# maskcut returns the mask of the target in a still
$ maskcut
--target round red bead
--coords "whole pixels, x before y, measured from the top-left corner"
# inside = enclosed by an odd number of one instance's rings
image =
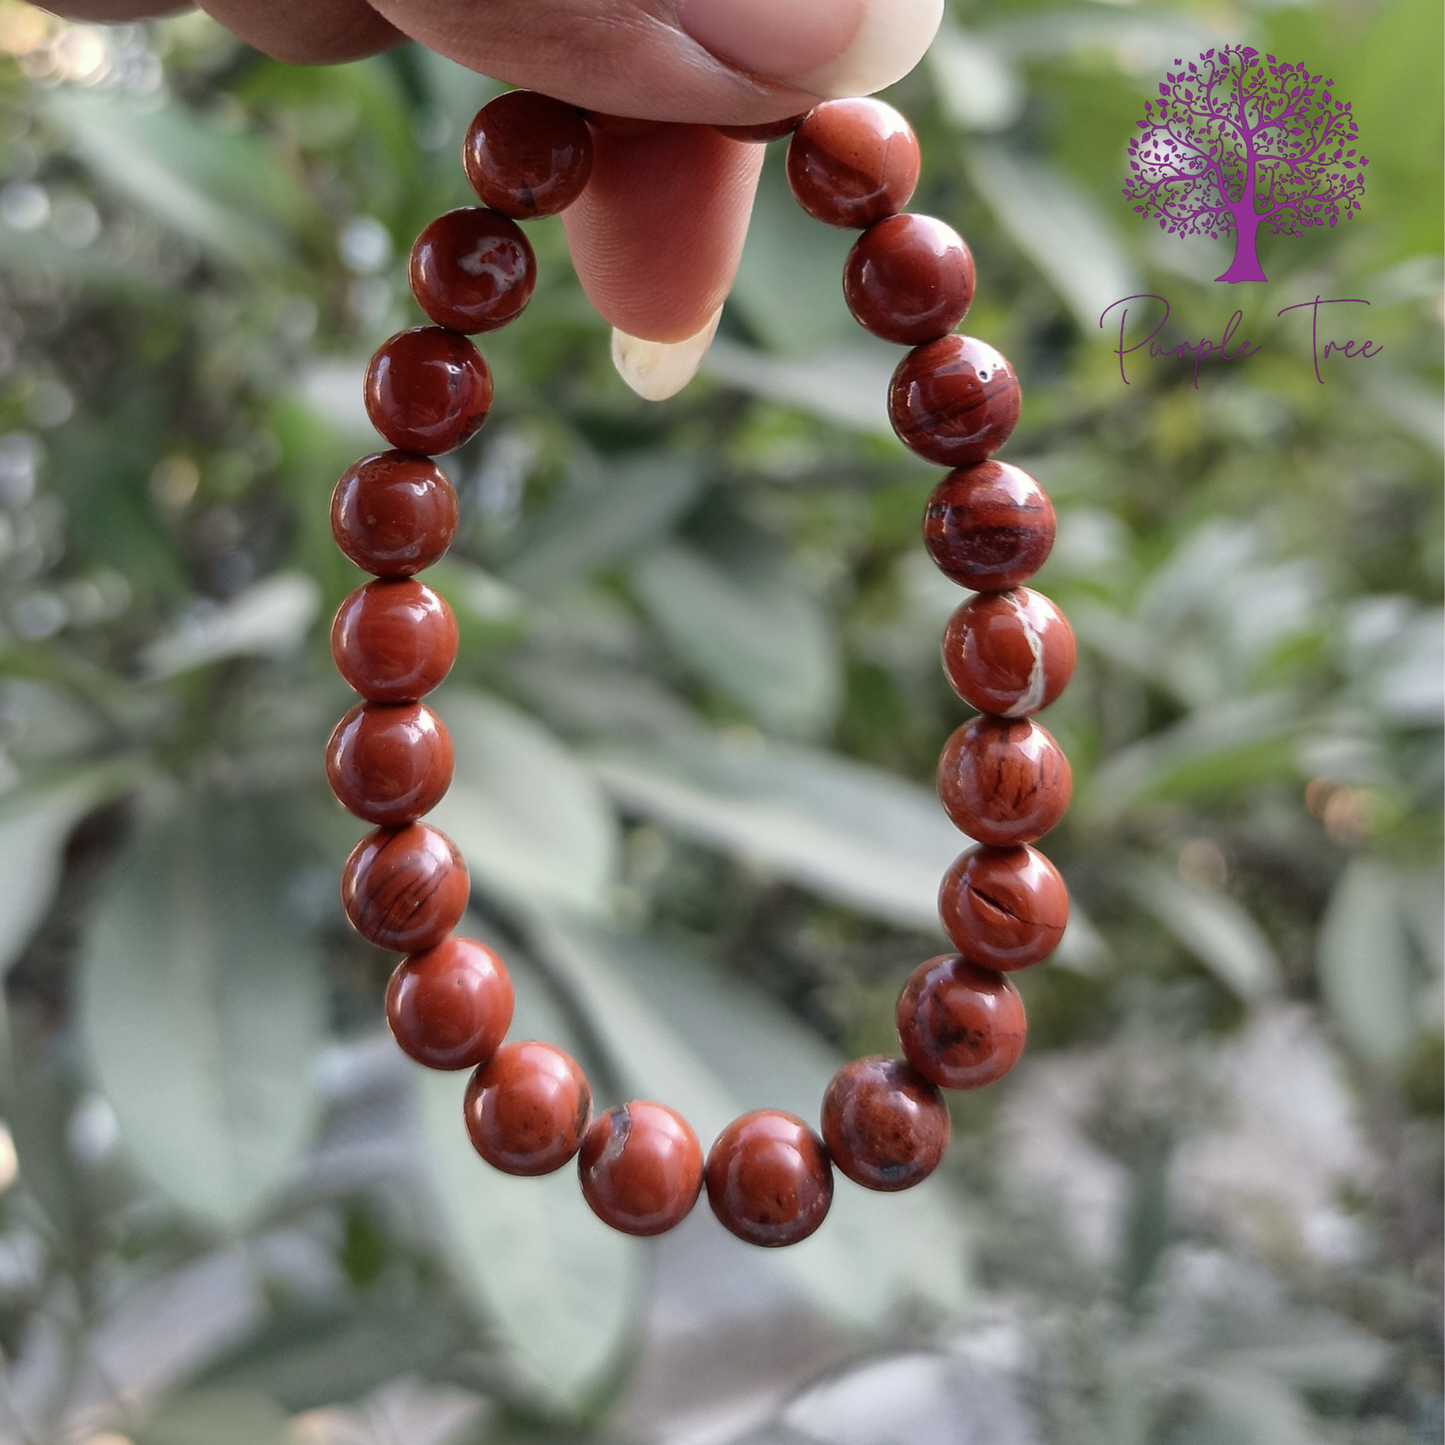
[[[438,216],[419,235],[410,254],[410,285],[420,308],[439,326],[466,333],[488,332],[506,325],[521,313],[533,293],[536,277],[535,257],[529,242],[514,221],[496,211],[482,208],[461,208]]]
[[[951,473],[936,486],[927,503],[924,522],[925,544],[934,563],[952,580],[966,587],[987,592],[1003,591],[1027,581],[1047,559],[1054,542],[1056,522],[1053,506],[1043,488],[1029,474],[1008,463],[991,460]]]
[[[807,113],[800,113],[780,120],[749,125],[718,125],[713,128],[730,139],[753,143],[765,143],[795,132]]]
[[[533,91],[518,90],[502,94],[481,109],[470,125],[463,147],[464,168],[470,184],[485,204],[511,218],[526,219],[559,213],[577,199],[591,174],[593,154],[591,135],[579,109]]]
[[[436,715],[422,703],[386,704],[366,703],[350,710],[335,728],[326,750],[326,772],[334,794],[348,810],[370,823],[391,826],[414,821],[433,808],[449,788],[453,769],[453,748],[449,733]]]
[[[843,280],[845,297],[851,313],[867,330],[891,342],[914,345],[939,338],[952,331],[968,311],[975,289],[975,267],[970,251],[957,233],[943,222],[924,215],[901,214],[876,222],[858,239],[847,258]]]
[[[955,955],[944,955],[922,964],[907,980],[897,1005],[897,1029],[907,1061],[923,1076],[943,1088],[957,1090],[980,1088],[997,1080],[1011,1069],[1022,1052],[1026,1034],[1026,1019],[1020,995],[1006,978]]]
[[[1049,732],[1030,720],[1011,720],[982,716],[957,729],[946,743],[938,766],[938,791],[945,811],[956,826],[977,841],[998,847],[1035,841],[1055,826],[1067,809],[1072,787],[1071,770],[1064,754]]]
[[[898,366],[890,383],[888,405],[893,428],[905,445],[923,458],[949,467],[984,461],[1005,444],[1018,421],[1021,397],[1018,381],[1006,359],[992,347],[972,337],[951,334],[916,347]]]
[[[745,1114],[727,1126],[710,1149],[706,1169],[707,1192],[714,1214],[728,1230],[751,1244],[777,1248],[795,1243],[813,1234],[826,1216],[834,1195],[831,1165],[821,1140],[797,1116],[781,1111],[764,1109]]]
[[[954,611],[943,636],[942,652],[945,674],[958,695],[982,712],[1007,717],[1028,716],[1048,706],[1061,694],[1072,676],[1076,654],[1075,639],[1067,620],[1046,597],[1025,587],[998,593],[980,593]]]
[[[509,1175],[535,1176],[553,1172],[568,1162],[579,1149],[591,1118],[592,1098],[587,1079],[576,1062],[565,1052],[546,1042],[520,1041],[503,1045],[470,1079],[464,1101],[464,1121],[473,1146],[485,1161]]]
[[[657,1235],[674,1227],[691,1211],[700,1193],[703,1168],[701,1148],[694,1131],[679,1114],[659,1103],[635,1101],[611,1108],[592,1123],[585,1135],[579,1157],[579,1174],[584,1197],[597,1216],[614,1229],[637,1236]]]
[[[445,600],[427,586],[412,580],[377,580],[354,591],[341,604],[333,624],[331,642],[334,661],[345,682],[371,702],[415,702],[438,685],[449,672],[457,653],[458,633],[454,615]]]
[[[469,892],[467,867],[450,839],[436,829],[415,823],[395,828],[380,828],[365,837],[350,854],[343,871],[341,890],[345,912],[358,932],[377,946],[397,952],[414,953],[435,947],[451,932],[465,911]]]
[[[910,1188],[928,1176],[942,1159],[950,1137],[950,1115],[937,1087],[902,1059],[868,1056],[844,1066],[829,1083],[822,1105],[822,1134],[833,1163],[851,1180],[869,1189],[892,1192]]]
[[[1001,847],[974,845],[959,856],[942,879],[938,906],[944,929],[959,952],[973,962],[998,971],[1011,971],[1031,966],[1049,955],[1061,941],[1068,918],[1069,902],[1066,885],[1051,861],[1031,846]]]
[[[380,347],[369,364],[364,383],[365,406],[373,425],[394,448],[430,456],[451,451],[466,442],[484,424],[492,402],[493,386],[490,371],[480,353],[464,336],[440,327],[418,327],[396,334]]]
[[[341,551],[357,566],[380,577],[408,577],[435,563],[446,551],[456,534],[459,503],[448,476],[430,459],[393,450],[364,457],[345,472],[333,491],[330,516],[333,535]]]
[[[407,958],[393,972],[386,995],[386,1015],[392,1034],[404,1052],[421,1064],[440,1071],[475,1067],[489,1060],[503,1041],[513,1015],[514,995],[509,975],[497,955],[475,940],[452,936],[431,948]]]
[[[798,203],[814,218],[833,226],[861,229],[902,210],[914,192],[921,168],[918,141],[906,120],[892,107],[874,98],[826,100],[807,114],[799,124],[788,147],[786,168],[789,184]]]

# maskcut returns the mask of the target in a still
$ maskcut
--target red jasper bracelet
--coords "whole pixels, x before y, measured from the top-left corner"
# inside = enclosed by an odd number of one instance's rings
[[[896,1011],[903,1058],[865,1057],[842,1068],[825,1091],[820,1136],[793,1114],[759,1109],[732,1122],[705,1155],[688,1123],[664,1104],[633,1100],[593,1118],[591,1088],[575,1060],[545,1041],[504,1042],[514,1004],[504,964],[481,943],[451,935],[468,901],[468,870],[451,841],[419,820],[447,791],[454,761],[446,727],[421,699],[447,676],[457,653],[457,624],[445,600],[413,577],[443,555],[457,530],[457,496],[432,457],[462,445],[484,423],[493,397],[490,369],[466,335],[505,326],[524,309],[535,283],[535,256],[516,220],[561,212],[579,196],[592,169],[592,135],[583,112],[536,93],[511,91],[481,109],[463,146],[467,177],[486,207],[455,210],[430,223],[412,249],[409,279],[418,304],[435,324],[402,332],[379,348],[365,376],[366,409],[393,450],[363,458],[340,479],[332,499],[331,528],[345,555],[376,578],[347,597],[331,632],[336,667],[364,700],[340,721],[327,747],[327,778],[345,808],[376,826],[349,857],[341,891],[349,921],[373,944],[407,954],[387,988],[386,1017],[401,1049],[431,1069],[475,1069],[465,1095],[464,1124],[476,1151],[495,1168],[517,1175],[547,1174],[577,1156],[583,1195],[606,1224],[635,1235],[660,1234],[688,1215],[704,1186],[719,1220],[737,1236],[764,1247],[796,1243],[819,1227],[833,1198],[832,1165],[866,1188],[893,1192],[916,1185],[940,1163],[950,1135],[942,1089],[975,1089],[1002,1077],[1020,1057],[1027,1027],[1022,1003],[1006,973],[1038,963],[1060,942],[1068,915],[1067,889],[1053,865],[1030,845],[1056,824],[1070,801],[1070,766],[1052,736],[1031,719],[1067,686],[1076,655],[1069,623],[1046,598],[1022,586],[1044,562],[1054,541],[1054,510],[1038,483],[1014,466],[992,460],[1019,418],[1020,388],[1009,363],[986,343],[954,332],[973,299],[974,262],[961,237],[936,218],[902,213],[919,179],[919,143],[894,109],[873,99],[834,100],[776,126],[719,129],[735,140],[762,142],[791,132],[786,173],[799,204],[823,223],[862,230],[845,266],[844,295],[855,318],[873,334],[912,347],[890,382],[889,410],[896,433],[917,454],[951,468],[927,503],[923,532],[930,557],[951,580],[974,592],[955,611],[942,640],[947,680],[981,714],[951,735],[939,763],[938,790],[948,817],[975,841],[947,871],[940,892],[940,919],[957,952],[926,961],[906,981]]]

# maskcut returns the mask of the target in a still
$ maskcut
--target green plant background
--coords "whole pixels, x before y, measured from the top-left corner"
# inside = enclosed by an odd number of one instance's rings
[[[1038,582],[1070,615],[1082,648],[1075,683],[1046,719],[1074,763],[1075,805],[1046,846],[1070,880],[1076,919],[1056,959],[1020,978],[1032,1025],[1027,1061],[995,1090],[954,1098],[954,1145],[939,1175],[912,1194],[872,1197],[842,1181],[826,1229],[799,1249],[738,1259],[699,1217],[672,1254],[608,1233],[587,1214],[570,1176],[511,1181],[471,1156],[457,1114],[462,1079],[407,1069],[379,1029],[389,960],[347,931],[334,882],[359,828],[325,792],[320,749],[349,696],[328,663],[325,618],[358,579],[330,542],[325,504],[336,475],[374,441],[358,388],[369,350],[418,317],[403,280],[409,240],[433,214],[468,200],[456,147],[493,83],[414,48],[321,71],[270,63],[199,16],[109,31],[63,24],[5,0],[0,25],[0,954],[6,970],[0,1107],[19,1161],[0,1200],[0,1438],[170,1445],[669,1437],[639,1399],[667,1357],[681,1409],[704,1398],[703,1362],[738,1349],[689,1250],[715,1251],[827,1358],[988,1360],[988,1422],[942,1439],[1018,1445],[1373,1445],[1440,1439],[1441,688],[1441,12],[1435,0],[1284,5],[955,3],[927,61],[889,96],[919,128],[926,164],[915,205],[955,224],[976,252],[981,287],[967,327],[1008,353],[1024,378],[1024,417],[1007,451],[1055,496],[1060,541]],[[935,475],[890,438],[881,394],[897,354],[850,321],[836,281],[848,243],[793,207],[772,148],[739,280],[703,377],[665,406],[636,401],[610,369],[606,331],[575,285],[557,222],[532,225],[542,278],[523,322],[484,341],[499,400],[479,439],[445,461],[464,501],[459,543],[431,576],[461,619],[462,655],[437,701],[457,743],[457,781],[437,815],[473,868],[471,930],[504,952],[519,988],[517,1029],[573,1048],[605,1102],[641,1093],[682,1107],[705,1140],[738,1110],[772,1103],[809,1116],[842,1057],[892,1048],[891,1003],[904,974],[943,946],[933,911],[937,878],[959,846],[929,788],[938,747],[967,714],[940,678],[936,639],[959,594],[925,563],[917,523]],[[1226,40],[1307,62],[1353,103],[1370,169],[1363,214],[1338,230],[1264,243],[1265,286],[1219,287],[1228,244],[1182,243],[1132,215],[1122,197],[1125,141],[1164,66]],[[1258,354],[1236,361],[1131,357],[1127,388],[1098,317],[1111,300],[1143,291],[1168,296],[1171,344],[1221,336],[1235,307]],[[1311,365],[1308,324],[1275,313],[1318,296],[1368,299],[1327,333],[1382,343],[1380,356]],[[808,1395],[756,1442],[893,1440],[829,1429]],[[707,1323],[682,1355],[655,1302],[669,1268]],[[384,1434],[377,1411],[404,1396],[422,1414]],[[718,1398],[774,1376],[744,1364]]]

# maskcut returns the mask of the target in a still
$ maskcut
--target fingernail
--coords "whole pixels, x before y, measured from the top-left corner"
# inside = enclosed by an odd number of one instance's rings
[[[706,324],[692,336],[677,342],[654,342],[631,336],[615,327],[612,332],[611,355],[618,373],[633,391],[646,400],[659,401],[672,397],[682,390],[697,372],[716,332],[722,311],[720,306]]]
[[[872,93],[902,78],[920,61],[942,19],[943,0],[676,0],[680,28],[711,53],[745,71],[786,82],[795,88],[824,97]]]

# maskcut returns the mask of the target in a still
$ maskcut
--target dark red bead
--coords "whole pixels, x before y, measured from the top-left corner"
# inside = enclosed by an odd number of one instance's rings
[[[463,445],[482,426],[492,405],[493,385],[490,371],[480,353],[464,336],[440,327],[418,327],[394,335],[375,352],[365,376],[364,395],[367,412],[378,432],[395,448],[428,456],[442,454]]]
[[[960,854],[943,878],[939,895],[939,912],[944,929],[959,952],[973,962],[998,971],[1012,971],[1036,964],[1057,948],[1067,923],[1069,908],[1067,886],[1050,860],[1031,846],[1001,847],[975,845]]]
[[[710,1149],[706,1169],[707,1192],[714,1214],[728,1230],[751,1244],[778,1248],[796,1243],[811,1235],[824,1220],[833,1199],[832,1169],[823,1143],[801,1119],[784,1111],[764,1109],[745,1114],[727,1126]]]
[[[985,592],[1003,591],[1027,581],[1044,563],[1054,543],[1056,521],[1053,506],[1043,488],[1029,474],[1008,463],[991,460],[947,474],[934,490],[927,503],[924,522],[924,542],[935,564],[952,580],[966,587]]]
[[[397,1044],[414,1060],[432,1069],[453,1070],[476,1067],[491,1058],[501,1044],[512,1019],[514,1004],[513,984],[502,962],[492,950],[473,940],[453,935],[431,948],[406,958],[393,972],[386,995],[386,1017]]]
[[[331,501],[331,528],[339,549],[357,566],[380,577],[408,577],[435,563],[449,548],[457,530],[458,501],[448,476],[429,458],[393,450],[369,455],[351,466],[336,484]]]
[[[592,1098],[588,1081],[577,1063],[562,1050],[546,1042],[520,1041],[503,1045],[470,1079],[464,1101],[464,1122],[474,1148],[491,1166],[512,1175],[535,1176],[552,1172],[569,1162],[579,1149],[591,1118]]]
[[[954,230],[934,217],[902,213],[875,223],[858,239],[847,258],[843,279],[845,297],[851,313],[867,330],[888,341],[914,346],[946,335],[964,318],[974,296],[975,266],[969,249]]]
[[[418,700],[444,680],[455,659],[458,643],[457,622],[448,604],[433,589],[413,580],[377,580],[354,591],[342,602],[332,626],[331,643],[334,662],[347,683],[369,701],[394,703]]]
[[[1030,720],[1011,720],[982,716],[957,729],[946,743],[938,766],[938,791],[945,811],[956,826],[977,841],[997,847],[1034,841],[1055,826],[1067,809],[1072,788],[1071,770],[1064,754],[1049,732]]]
[[[535,257],[529,242],[514,221],[496,211],[482,208],[462,208],[442,214],[419,234],[410,256],[410,287],[420,307],[435,324],[458,332],[475,333],[492,331],[509,323],[521,313],[533,293],[536,277]]]
[[[1006,443],[1019,418],[1021,396],[1018,381],[1006,359],[990,345],[969,336],[950,334],[915,348],[898,366],[890,384],[888,403],[893,428],[905,445],[927,460],[954,467],[985,460]]]
[[[383,949],[412,954],[433,948],[449,934],[465,912],[469,891],[467,867],[450,839],[436,829],[415,823],[395,828],[378,828],[355,847],[343,870],[341,890],[344,908],[353,926],[364,937]]]
[[[681,1116],[666,1106],[648,1101],[635,1101],[613,1107],[593,1122],[585,1135],[578,1160],[582,1193],[597,1216],[614,1229],[637,1236],[657,1235],[674,1227],[691,1211],[701,1190],[703,1167],[701,1148],[694,1131]]]
[[[872,98],[827,100],[810,111],[799,124],[788,147],[786,169],[789,183],[796,200],[812,217],[832,226],[861,229],[902,210],[914,192],[921,168],[918,142],[908,122],[891,106]]]
[[[926,1078],[945,1089],[962,1090],[984,1087],[1006,1074],[1017,1061],[1023,1049],[1027,1028],[1023,1004],[1016,990],[1006,978],[955,955],[943,955],[924,963],[908,978],[897,1004],[897,1029],[908,1062]]]
[[[361,703],[345,715],[335,729],[326,749],[326,771],[333,793],[348,810],[371,823],[392,826],[414,821],[431,810],[446,792],[453,772],[453,748],[449,733],[438,717],[421,702],[394,704]]]
[[[917,1185],[935,1169],[945,1153],[950,1135],[950,1115],[937,1087],[902,1059],[868,1056],[848,1064],[835,1075],[825,1093],[822,1109],[822,1134],[833,1163],[853,1182],[877,1191],[899,1191]]]
[[[555,214],[570,206],[584,188],[592,171],[592,140],[582,113],[572,106],[530,90],[506,92],[483,107],[472,121],[464,141],[463,158],[467,179],[485,204],[511,218],[526,219]]]
[[[1075,638],[1065,617],[1046,597],[1025,587],[998,593],[979,593],[955,610],[943,635],[942,654],[945,674],[958,695],[982,712],[1008,717],[1028,716],[1048,706],[1061,694],[1072,676],[1076,654]]]
[[[805,117],[804,112],[780,120],[749,125],[718,125],[713,127],[729,139],[752,143],[765,143],[793,133]]]

